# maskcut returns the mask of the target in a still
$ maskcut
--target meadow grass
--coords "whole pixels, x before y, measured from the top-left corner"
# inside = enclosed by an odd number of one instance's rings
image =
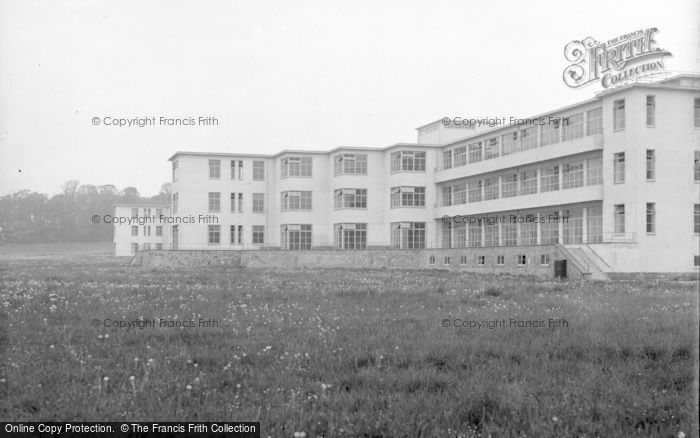
[[[605,283],[558,282],[507,276],[496,277],[440,271],[344,270],[310,270],[290,271],[202,268],[181,271],[145,271],[106,256],[75,257],[52,260],[0,260],[0,419],[4,421],[261,421],[262,436],[291,436],[298,431],[314,436],[499,436],[553,437],[663,436],[694,435],[696,346],[698,283],[660,281]],[[219,327],[118,329],[103,327],[106,320],[216,320]],[[542,320],[547,322],[564,318],[569,326],[472,328],[454,327],[454,320]]]

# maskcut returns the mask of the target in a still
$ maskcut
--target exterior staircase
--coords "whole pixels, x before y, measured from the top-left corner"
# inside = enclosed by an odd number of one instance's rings
[[[611,268],[609,264],[601,257],[587,244],[581,244],[565,245],[557,244],[556,246],[562,257],[568,260],[581,274],[584,279],[597,280],[605,281],[610,279],[609,275]]]

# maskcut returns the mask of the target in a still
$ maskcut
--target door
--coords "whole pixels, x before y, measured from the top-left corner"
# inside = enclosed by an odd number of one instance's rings
[[[563,260],[555,260],[554,263],[554,274],[555,278],[558,278],[563,279],[567,277],[567,260],[565,259]]]

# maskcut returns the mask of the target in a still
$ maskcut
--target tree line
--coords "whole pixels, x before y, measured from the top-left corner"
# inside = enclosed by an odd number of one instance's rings
[[[129,187],[119,190],[113,185],[98,185],[82,184],[72,179],[61,186],[61,193],[50,197],[45,194],[23,190],[0,198],[0,243],[42,243],[65,242],[88,242],[111,241],[113,237],[113,225],[102,222],[95,224],[91,219],[93,215],[103,216],[112,213],[114,204],[125,203],[144,203],[148,202],[164,204],[170,204],[171,192],[170,183],[164,183],[158,195],[151,197],[142,197],[136,188]]]

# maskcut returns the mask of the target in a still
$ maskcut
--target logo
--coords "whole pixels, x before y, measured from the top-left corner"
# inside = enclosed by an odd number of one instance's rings
[[[599,81],[603,88],[620,85],[636,78],[664,69],[663,58],[672,55],[669,51],[658,47],[654,35],[659,30],[655,27],[622,35],[602,43],[590,37],[580,40],[572,41],[565,46],[564,53],[566,60],[572,63],[563,71],[563,79],[566,85],[572,88],[578,88]]]

